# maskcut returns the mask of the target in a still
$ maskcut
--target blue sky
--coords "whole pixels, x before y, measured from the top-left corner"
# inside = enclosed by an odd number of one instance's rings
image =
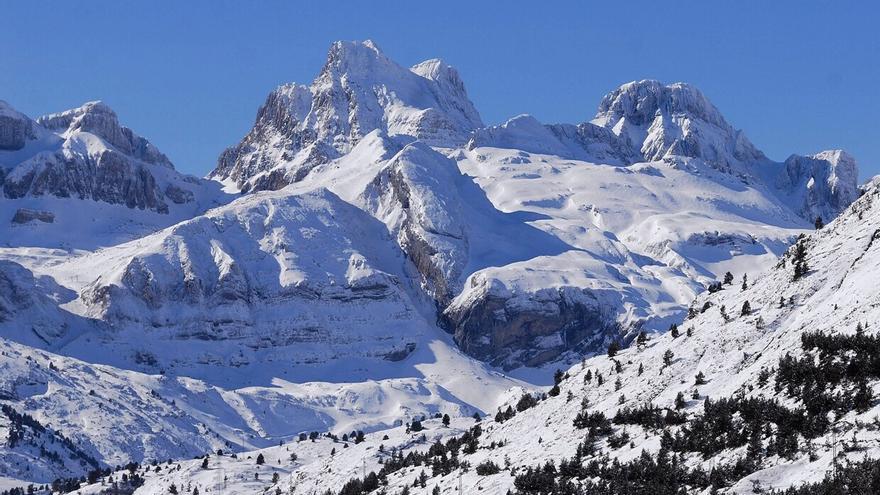
[[[880,84],[880,9],[875,2],[752,1],[554,2],[393,2],[200,2],[45,2],[33,0],[3,3],[4,27],[0,31],[0,98],[32,116],[77,106],[87,100],[102,99],[115,109],[123,122],[154,142],[185,172],[204,176],[214,165],[218,154],[246,134],[267,92],[284,81],[310,82],[319,71],[331,41],[373,38],[391,58],[406,66],[436,56],[459,68],[470,95],[487,124],[497,123],[519,113],[531,113],[544,122],[579,122],[591,118],[601,97],[623,82],[646,78],[693,83],[703,90],[735,127],[740,128],[773,159],[782,160],[791,153],[806,154],[829,148],[844,148],[857,157],[864,177],[880,173],[880,99],[877,95]]]

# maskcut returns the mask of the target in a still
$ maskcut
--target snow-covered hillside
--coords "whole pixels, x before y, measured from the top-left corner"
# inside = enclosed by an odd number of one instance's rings
[[[450,438],[470,430],[473,412],[487,413],[549,382],[552,372],[645,334],[649,343],[619,352],[620,371],[603,355],[573,367],[557,395],[500,424],[483,421],[479,449],[468,454],[472,467],[489,459],[521,467],[573,454],[584,433],[571,425],[583,398],[611,418],[622,404],[672,403],[700,370],[712,386],[701,395],[730,395],[744,386],[759,394],[772,385],[753,385],[754,361],[768,368],[797,343],[809,284],[839,272],[872,220],[853,220],[877,191],[873,185],[860,201],[855,159],[838,150],[774,162],[763,154],[694,86],[646,81],[627,83],[603,98],[594,116],[579,124],[543,124],[525,114],[485,128],[456,70],[437,59],[402,68],[370,41],[333,43],[318,77],[308,86],[286,83],[270,93],[247,137],[223,153],[208,180],[184,176],[150,142],[120,124],[115,113],[100,101],[34,120],[0,103],[0,331],[1,403],[16,411],[0,417],[0,435],[21,429],[30,440],[0,447],[0,483],[82,475],[96,463],[105,466],[263,448],[299,493],[338,488],[366,462],[379,469],[377,452],[388,427],[387,448],[427,450],[430,445],[400,425],[422,415],[450,414],[452,427],[428,419],[428,435]],[[432,480],[448,493],[461,482],[504,494],[515,478],[509,470],[488,479],[449,460]],[[209,486],[200,460],[145,474],[144,493],[165,492],[168,484]],[[343,432],[367,430],[367,441],[347,446],[325,439],[303,442],[297,462],[290,464],[290,441],[303,431]],[[763,276],[803,234],[807,237],[809,272],[792,284],[789,264]],[[257,484],[244,457],[215,460],[242,479],[230,488],[244,492],[270,487],[265,467]],[[860,312],[869,294],[845,300],[819,283],[816,299]],[[748,279],[747,290],[703,291],[728,271]],[[739,451],[724,448],[701,460],[681,450],[690,468],[727,462]],[[29,463],[50,442],[68,460]],[[388,476],[397,491],[417,473],[409,466]],[[661,433],[626,427],[655,451]],[[662,335],[674,322],[693,331],[687,338]],[[626,461],[641,451],[622,444],[610,452]],[[843,211],[845,217],[813,235],[817,217],[827,223]],[[833,240],[844,255],[816,258]],[[14,422],[25,414],[34,421],[27,431]],[[751,314],[739,316],[745,297],[751,298]],[[787,463],[765,457],[760,467]],[[816,321],[836,321],[832,315],[816,313]],[[696,417],[696,399],[684,409]],[[667,349],[677,357],[663,365]]]
[[[694,302],[692,315],[672,332],[649,337],[627,349],[584,360],[560,376],[558,388],[528,401],[529,391],[510,396],[510,411],[503,405],[493,419],[454,418],[447,427],[439,418],[367,435],[361,443],[326,438],[282,445],[229,458],[211,455],[206,469],[199,458],[149,474],[137,493],[161,493],[171,485],[225,490],[236,494],[278,489],[290,493],[405,493],[408,488],[443,493],[591,493],[712,493],[759,493],[822,480],[835,468],[844,474],[862,460],[880,457],[880,434],[875,423],[880,410],[875,397],[880,382],[875,351],[880,341],[873,324],[878,316],[874,275],[880,267],[880,246],[875,241],[880,231],[880,184],[874,183],[836,222],[801,239],[766,273],[753,279],[723,285],[720,290],[702,295]],[[345,483],[354,479],[368,482],[364,491]],[[255,464],[260,454],[267,463]]]

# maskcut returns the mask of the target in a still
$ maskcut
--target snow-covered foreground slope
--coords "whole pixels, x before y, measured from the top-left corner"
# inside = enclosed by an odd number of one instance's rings
[[[494,406],[494,399],[516,383],[476,365],[441,340],[431,344],[435,361],[410,359],[408,364],[418,368],[421,376],[346,382],[328,375],[330,381],[292,382],[277,378],[264,386],[251,386],[232,389],[169,373],[152,375],[81,361],[4,340],[0,341],[0,402],[20,414],[30,415],[48,430],[42,436],[64,436],[72,442],[69,449],[87,461],[68,462],[64,444],[52,449],[61,450],[62,460],[55,461],[40,454],[40,446],[48,447],[59,442],[27,436],[23,442],[5,443],[0,456],[0,468],[6,477],[44,483],[59,477],[77,476],[100,465],[113,466],[133,461],[187,458],[219,449],[240,451],[272,445],[295,438],[300,432],[323,431],[347,432],[356,429],[369,431],[410,421],[413,417],[437,413],[468,417],[477,410],[472,404],[479,404],[486,409]],[[10,435],[4,417],[0,415],[4,435]]]
[[[880,410],[874,395],[880,381],[875,354],[863,352],[878,344],[875,275],[880,266],[880,188],[876,183],[834,223],[800,240],[772,269],[741,287],[739,282],[695,300],[693,315],[672,332],[652,337],[613,356],[596,356],[570,368],[550,396],[527,403],[512,393],[510,404],[517,412],[476,423],[470,418],[455,418],[447,428],[439,419],[422,422],[423,432],[403,427],[368,434],[361,444],[325,439],[288,444],[231,458],[211,456],[206,470],[199,459],[151,473],[137,493],[162,493],[171,485],[245,493],[279,488],[288,493],[339,493],[345,481],[383,470],[383,484],[363,493],[404,493],[406,487],[443,493],[508,493],[641,493],[649,489],[656,493],[710,493],[713,484],[721,493],[750,493],[819,481],[834,467],[880,457],[880,435],[875,424]],[[454,455],[432,444],[454,437],[466,439]],[[475,445],[462,434],[476,424],[481,427]],[[835,375],[833,363],[857,365],[844,375]],[[546,475],[526,475],[533,465]],[[631,412],[645,406],[654,406],[636,415]],[[799,373],[792,364],[803,358]],[[255,465],[259,453],[267,463]],[[851,360],[872,359],[860,365]],[[542,467],[552,461],[552,472]]]

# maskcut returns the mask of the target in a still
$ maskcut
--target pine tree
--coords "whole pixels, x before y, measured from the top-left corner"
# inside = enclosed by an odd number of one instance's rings
[[[670,333],[673,338],[677,338],[680,334],[677,325],[673,323],[670,327],[669,330]]]
[[[663,357],[663,361],[665,366],[669,366],[672,362],[674,355],[673,351],[667,349],[664,354]]]
[[[705,379],[705,376],[702,371],[699,371],[695,377],[695,385],[703,385],[707,383]]]
[[[256,460],[256,464],[258,465],[262,465],[265,463],[265,459],[263,454],[261,453],[257,456]]]
[[[800,239],[795,245],[794,258],[793,262],[794,268],[793,280],[797,280],[807,273],[809,269],[806,259],[806,248],[804,239]]]
[[[448,414],[444,414],[442,418],[442,424],[447,427],[449,426],[451,420]]]
[[[638,376],[640,376],[643,374],[644,370],[643,363],[640,363],[639,365],[638,372]]]
[[[742,304],[741,315],[744,316],[749,315],[751,312],[750,302],[747,300]]]
[[[640,331],[637,337],[636,342],[637,342],[637,346],[641,346],[645,345],[648,339],[647,333],[644,331]]]
[[[729,271],[725,273],[724,280],[724,284],[727,285],[731,285],[733,281],[734,277],[731,272],[730,273]]]
[[[551,396],[558,396],[560,392],[560,388],[559,385],[564,378],[563,372],[559,369],[557,369],[554,374],[554,384],[548,393]]]
[[[752,425],[751,432],[749,439],[746,456],[747,460],[756,468],[760,464],[760,460],[763,455],[763,449],[761,437],[761,431],[759,425]]]
[[[686,404],[684,397],[682,392],[678,392],[678,393],[675,399],[675,409],[679,410],[684,408]]]
[[[208,469],[209,465],[208,456],[206,456],[203,460],[201,467],[203,469]]]
[[[748,287],[747,276],[746,274],[743,274],[742,281],[741,290],[745,291]]]
[[[864,412],[871,408],[873,400],[872,390],[868,387],[865,381],[860,381],[855,395],[853,398],[853,405],[856,410],[860,412]]]
[[[818,230],[822,229],[824,227],[824,223],[821,216],[817,216],[814,222],[815,229]]]
[[[620,349],[620,347],[619,343],[615,340],[608,346],[607,353],[608,357],[611,358],[615,357],[617,353]]]
[[[172,495],[177,495],[178,493],[178,491],[176,485],[172,483],[169,488],[169,493]]]

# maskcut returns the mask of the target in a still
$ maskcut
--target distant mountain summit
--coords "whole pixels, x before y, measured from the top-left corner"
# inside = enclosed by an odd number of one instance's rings
[[[225,150],[209,177],[230,182],[243,191],[275,189],[300,180],[314,167],[346,154],[365,136],[375,130],[410,140],[417,139],[433,145],[452,147],[464,143],[471,131],[482,126],[480,116],[468,98],[465,88],[456,70],[439,60],[430,60],[406,69],[387,58],[373,41],[337,42],[331,46],[324,66],[315,80],[308,86],[293,83],[280,86],[270,94],[258,113],[254,127],[238,145]]]
[[[0,179],[3,195],[9,199],[44,197],[86,199],[166,214],[172,206],[191,203],[204,187],[204,181],[177,173],[169,159],[151,143],[127,127],[121,125],[115,112],[103,102],[89,102],[77,108],[41,117],[34,121],[4,102],[0,102]]]
[[[763,188],[808,221],[833,218],[858,197],[856,160],[840,150],[824,151],[810,157],[793,155],[782,164],[770,160],[750,142],[743,132],[732,127],[705,95],[694,86],[684,83],[664,84],[654,80],[627,82],[601,99],[596,116],[590,121],[575,125],[567,124],[543,125],[531,116],[520,115],[500,125],[474,130],[467,146],[471,149],[483,146],[514,149],[615,165],[630,165],[642,162],[658,162],[700,173],[721,173]]]
[[[724,118],[715,106],[694,86],[683,83],[666,85],[654,80],[645,80],[625,84],[607,95],[600,102],[597,114],[592,123],[607,128],[634,150],[641,161],[657,161],[677,157],[698,158],[722,170],[730,170],[766,159],[765,155],[755,148],[742,132],[734,129]]]

